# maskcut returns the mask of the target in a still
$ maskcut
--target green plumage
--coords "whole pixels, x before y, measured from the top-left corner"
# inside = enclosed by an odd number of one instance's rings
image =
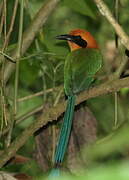
[[[81,48],[70,53],[67,57],[65,62],[64,73],[64,86],[66,95],[71,95],[76,94],[88,88],[90,88],[89,87],[94,79],[94,76],[99,69],[101,68],[102,60],[102,56],[99,50],[97,49],[85,48]]]
[[[67,57],[65,62],[64,71],[64,86],[65,92],[68,97],[67,107],[65,112],[64,119],[61,130],[58,143],[56,150],[55,157],[54,162],[55,160],[55,164],[61,163],[63,161],[67,146],[70,135],[70,133],[72,125],[72,121],[74,112],[75,100],[76,94],[84,90],[89,88],[94,79],[94,76],[99,69],[101,68],[102,62],[102,56],[99,50],[97,49],[86,48],[82,48],[71,52]]]

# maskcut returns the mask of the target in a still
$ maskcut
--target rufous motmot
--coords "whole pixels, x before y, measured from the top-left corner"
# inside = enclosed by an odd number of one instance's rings
[[[94,81],[94,77],[97,72],[101,67],[102,63],[102,56],[98,45],[96,41],[91,34],[87,31],[80,29],[75,29],[77,30],[73,30],[68,34],[60,35],[56,36],[56,39],[62,40],[66,40],[67,41],[71,51],[66,58],[64,68],[64,90],[67,97],[67,105],[62,126],[60,132],[59,138],[55,153],[54,162],[54,169],[53,171],[55,175],[59,174],[59,168],[61,164],[63,161],[65,153],[66,152],[69,139],[71,130],[75,104],[77,94],[89,88],[93,82]]]

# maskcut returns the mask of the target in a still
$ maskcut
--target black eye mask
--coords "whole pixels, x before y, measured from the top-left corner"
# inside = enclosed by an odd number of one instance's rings
[[[83,38],[82,40],[81,36],[77,36],[66,34],[62,35],[60,35],[56,36],[56,39],[63,40],[65,40],[73,42],[79,46],[83,48],[86,48],[87,47],[87,43]]]

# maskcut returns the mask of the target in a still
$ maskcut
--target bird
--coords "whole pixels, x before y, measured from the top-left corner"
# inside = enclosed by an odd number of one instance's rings
[[[65,60],[64,69],[64,91],[67,98],[67,103],[66,110],[64,114],[64,117],[60,132],[58,141],[55,152],[54,159],[54,167],[52,173],[55,176],[59,176],[60,172],[60,168],[64,159],[66,153],[71,131],[74,114],[76,99],[77,95],[81,92],[90,88],[94,80],[95,75],[100,69],[102,65],[102,55],[96,40],[94,38],[91,34],[91,33],[85,30],[81,29],[75,29],[66,34],[64,34],[56,36],[56,39],[60,40],[64,40],[67,41],[70,49],[70,53],[67,56]]]

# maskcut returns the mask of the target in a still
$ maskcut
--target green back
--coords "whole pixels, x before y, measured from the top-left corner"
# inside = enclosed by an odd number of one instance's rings
[[[90,88],[89,87],[94,79],[94,76],[99,69],[101,68],[102,62],[102,56],[99,50],[100,49],[93,49],[89,48],[85,49],[83,48],[71,52],[67,57],[65,62],[64,71],[64,86],[66,95],[72,95],[80,92],[88,88]]]

